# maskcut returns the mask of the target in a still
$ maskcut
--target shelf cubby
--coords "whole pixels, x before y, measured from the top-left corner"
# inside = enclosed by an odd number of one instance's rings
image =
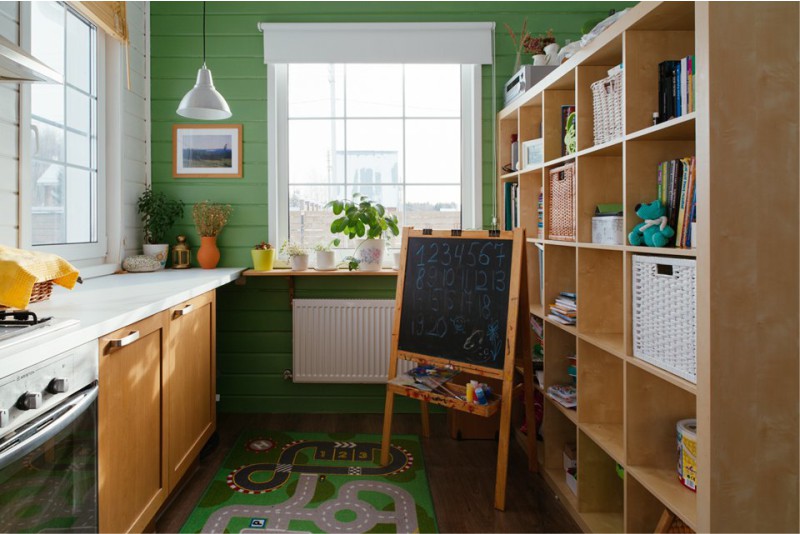
[[[593,518],[596,525],[592,530],[602,532],[623,532],[623,516],[624,486],[623,481],[616,472],[616,460],[611,457],[584,432],[579,429],[578,436],[578,510],[582,515],[591,514],[598,514]]]
[[[696,494],[681,484],[677,476],[675,455],[676,441],[676,425],[679,420],[696,417],[696,396],[634,365],[626,365],[626,428],[625,445],[628,475],[633,477],[668,508],[693,528],[696,524],[697,510]]]
[[[695,53],[695,35],[693,30],[650,31],[646,30],[629,30],[624,33],[625,107],[625,116],[626,134],[647,128],[653,124],[652,115],[659,110],[658,99],[659,63],[669,60],[677,60]]]
[[[544,360],[544,378],[545,382],[543,386],[545,390],[549,387],[555,384],[562,384],[571,382],[571,378],[567,372],[569,365],[567,356],[576,354],[576,340],[575,336],[549,322],[545,322],[545,340],[546,340]]]
[[[579,422],[582,429],[617,462],[625,464],[623,427],[624,415],[624,400],[623,395],[624,377],[624,360],[582,340],[578,340],[578,403],[582,408],[579,413]]]
[[[574,79],[572,88],[546,90],[543,94],[543,116],[544,158],[545,162],[551,162],[566,156],[561,152],[562,140],[562,124],[561,107],[567,105],[575,105],[575,101]]]
[[[695,140],[653,141],[635,140],[625,142],[625,184],[624,225],[626,237],[636,224],[642,221],[636,214],[636,204],[650,202],[657,198],[658,190],[658,165],[663,161],[695,155]]]
[[[537,237],[537,205],[538,197],[542,187],[542,170],[535,170],[520,173],[519,179],[520,213],[520,226],[526,229],[526,235],[530,237]]]
[[[586,248],[579,248],[578,253],[577,279],[578,301],[578,332],[587,340],[596,340],[596,344],[618,355],[624,354],[623,323],[624,316],[623,269],[624,254],[620,251]]]
[[[577,157],[578,187],[578,192],[576,208],[577,220],[577,240],[581,243],[592,243],[592,221],[597,204],[622,203],[623,199],[622,156],[606,156],[595,154]]]
[[[576,248],[573,246],[563,246],[549,243],[545,245],[545,254],[544,258],[545,268],[545,312],[547,312],[548,305],[554,302],[556,297],[561,292],[576,292]],[[580,294],[576,296],[580,300]]]
[[[544,469],[549,477],[572,506],[577,512],[578,498],[566,485],[563,457],[564,446],[568,444],[577,445],[577,428],[574,422],[559,410],[555,409],[553,404],[546,401],[543,422],[545,439]]]
[[[526,266],[527,264],[527,280],[529,303],[532,313],[540,318],[544,318],[544,307],[542,303],[542,294],[541,290],[542,286],[541,282],[543,274],[539,256],[540,245],[531,242],[527,242],[525,246],[527,257]]]
[[[519,108],[519,138],[520,146],[523,142],[541,138],[542,136],[542,110],[541,106],[535,106],[527,105]]]
[[[625,525],[625,532],[654,532],[660,518],[666,507],[662,502],[655,497],[640,483],[634,478],[626,474],[625,489],[625,496],[628,510]]]

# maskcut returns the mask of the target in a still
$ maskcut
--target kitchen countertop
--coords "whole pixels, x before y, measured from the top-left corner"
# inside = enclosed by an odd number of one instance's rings
[[[55,286],[51,298],[46,301],[32,304],[27,308],[41,316],[50,316],[60,319],[76,319],[81,322],[79,326],[41,335],[34,340],[6,348],[0,348],[0,378],[6,375],[87,342],[97,339],[129,324],[133,323],[207,292],[237,279],[244,269],[237,268],[166,270],[149,273],[132,273],[111,275],[88,280],[71,291]]]

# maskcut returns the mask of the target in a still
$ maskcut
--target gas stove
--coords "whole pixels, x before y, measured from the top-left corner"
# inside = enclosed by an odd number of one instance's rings
[[[80,321],[68,319],[40,316],[29,310],[0,310],[0,353],[12,346],[31,341],[39,337],[67,328],[77,326]]]

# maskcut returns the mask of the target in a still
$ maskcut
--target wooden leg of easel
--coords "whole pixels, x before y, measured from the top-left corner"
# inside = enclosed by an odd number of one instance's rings
[[[393,409],[394,393],[387,390],[386,396],[385,407],[383,430],[382,436],[381,453],[380,461],[381,465],[387,465],[389,462],[389,458],[392,420],[393,414]]]
[[[498,447],[497,473],[496,477],[495,498],[495,508],[502,511],[505,507],[505,499],[507,475],[509,444],[511,425],[510,425],[512,401],[512,380],[507,380],[503,386],[503,396],[500,409],[501,411]]]
[[[424,401],[420,401],[420,408],[422,427],[422,435],[425,439],[430,437],[430,429],[429,410],[428,403]]]

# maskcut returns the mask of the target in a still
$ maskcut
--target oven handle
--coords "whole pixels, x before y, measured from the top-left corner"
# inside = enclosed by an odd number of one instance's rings
[[[71,424],[79,417],[94,403],[98,396],[98,386],[94,385],[68,402],[56,408],[37,421],[33,422],[30,427],[21,433],[20,440],[7,449],[0,452],[0,470],[23,457],[57,435]]]

